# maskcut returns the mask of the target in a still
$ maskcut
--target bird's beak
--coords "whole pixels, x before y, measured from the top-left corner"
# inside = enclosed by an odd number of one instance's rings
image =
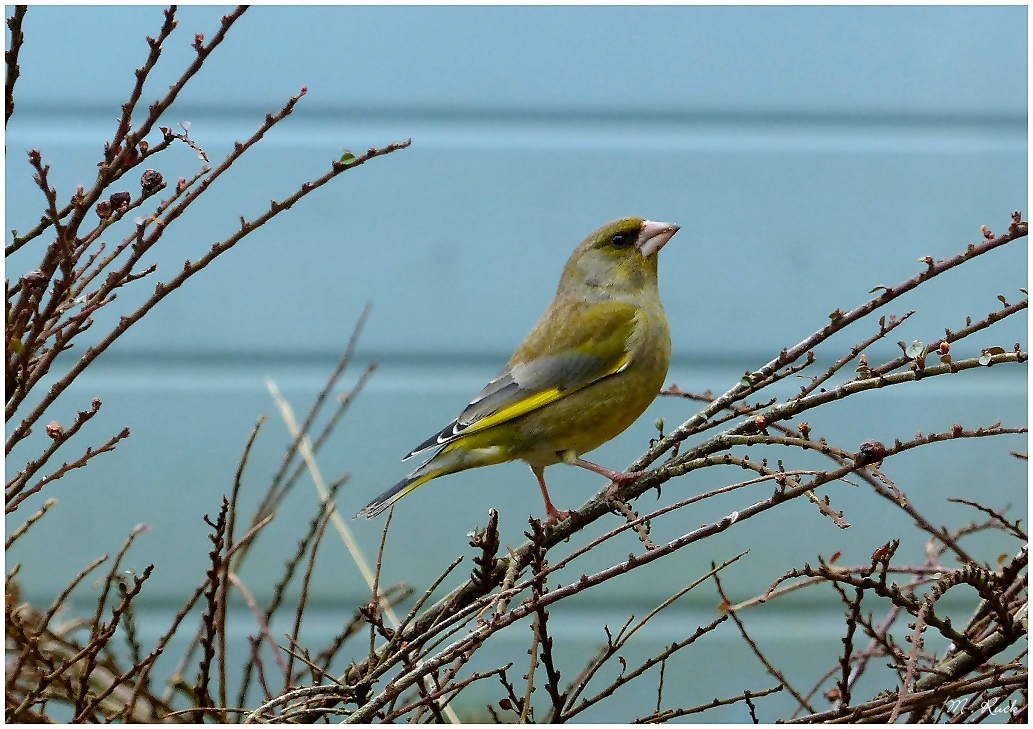
[[[642,224],[636,245],[644,258],[647,258],[660,250],[680,228],[678,225],[662,222],[647,221]]]

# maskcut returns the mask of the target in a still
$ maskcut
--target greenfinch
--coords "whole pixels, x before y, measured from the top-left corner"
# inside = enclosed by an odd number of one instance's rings
[[[372,519],[407,494],[434,478],[463,470],[520,459],[529,465],[541,487],[548,523],[555,523],[571,514],[554,507],[544,480],[544,468],[562,462],[591,470],[619,484],[640,475],[611,470],[580,458],[627,429],[657,396],[667,374],[671,350],[670,330],[658,289],[658,253],[680,226],[631,217],[607,223],[590,234],[574,251],[564,268],[554,299],[507,364],[451,423],[412,450],[403,461],[428,448],[439,448],[430,459],[355,515]]]

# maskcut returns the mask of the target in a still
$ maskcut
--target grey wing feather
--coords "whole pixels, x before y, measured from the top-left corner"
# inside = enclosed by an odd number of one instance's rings
[[[404,461],[429,448],[444,444],[455,436],[461,420],[473,408],[490,396],[515,384],[510,374],[511,369],[508,365],[486,385],[482,390],[471,402],[459,417],[451,422],[440,431],[423,442],[407,454],[402,460]]]
[[[553,388],[563,391],[578,389],[608,374],[607,369],[610,363],[598,356],[575,352],[566,352],[561,354],[540,358],[528,363],[519,363],[506,367],[475,397],[459,416],[439,432],[422,443],[410,452],[403,461],[428,448],[443,445],[462,436],[465,431],[478,422],[536,393]]]

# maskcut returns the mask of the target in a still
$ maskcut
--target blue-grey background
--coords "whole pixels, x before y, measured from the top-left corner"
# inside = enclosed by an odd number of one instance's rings
[[[40,495],[59,498],[59,506],[6,556],[21,563],[26,595],[47,603],[90,558],[115,550],[137,522],[152,525],[129,554],[131,568],[156,563],[155,577],[139,599],[145,636],[156,637],[206,569],[203,514],[217,511],[256,417],[269,413],[245,475],[243,503],[256,504],[290,440],[263,383],[271,376],[301,416],[332,369],[366,300],[374,305],[345,388],[371,360],[381,365],[318,460],[327,479],[352,472],[338,504],[348,516],[408,471],[397,458],[450,419],[504,362],[548,302],[564,261],[581,237],[608,220],[630,214],[679,223],[683,229],[662,254],[661,290],[672,324],[675,355],[668,383],[717,393],[822,325],[831,311],[863,303],[873,285],[897,283],[922,268],[916,258],[952,255],[980,236],[979,225],[1004,230],[1012,210],[1027,210],[1027,8],[255,7],[246,13],[162,122],[184,122],[215,163],[304,85],[309,91],[296,111],[212,188],[148,258],[163,279],[305,180],[319,176],[340,153],[412,138],[412,147],[348,172],[251,236],[162,303],[83,375],[47,416],[66,424],[96,396],[105,406],[80,439],[97,445],[128,424],[132,438]],[[22,150],[40,148],[62,198],[95,178],[95,166],[162,15],[159,7],[33,7],[28,11],[14,116],[7,129],[6,230],[32,228],[43,208]],[[555,636],[564,675],[572,678],[610,626],[647,611],[717,562],[750,549],[724,580],[736,601],[758,594],[788,568],[841,550],[841,564],[863,563],[884,540],[903,537],[902,554],[921,560],[925,543],[900,511],[862,487],[836,484],[827,491],[854,526],[843,532],[801,500],[611,584],[556,613]],[[519,545],[528,513],[541,513],[540,495],[525,466],[508,464],[435,481],[400,503],[388,538],[382,583],[406,581],[421,591],[456,555],[471,553],[466,534],[498,508],[504,544]],[[813,431],[846,448],[952,425],[1026,424],[1026,369],[1004,367],[868,394],[808,417]],[[1025,437],[937,445],[893,460],[886,472],[935,523],[966,524],[974,515],[945,497],[961,496],[1026,513],[1026,466],[1007,452],[1027,449]],[[892,338],[926,341],[1019,297],[1028,280],[1024,240],[943,276],[890,309],[917,312]],[[836,660],[843,619],[833,592],[805,592],[744,615],[759,641],[805,687]],[[689,705],[772,683],[729,625],[667,667],[666,704]],[[341,542],[331,533],[322,548],[306,635],[314,646],[332,634],[369,592]],[[314,489],[304,478],[252,552],[242,577],[261,602],[318,504]],[[190,62],[193,33],[215,34],[220,9],[187,6],[143,96],[156,99]],[[641,658],[713,619],[717,595],[706,585],[689,594],[633,647]],[[689,402],[660,399],[631,430],[596,452],[596,461],[621,468],[645,449],[657,416],[673,427],[695,411]],[[766,496],[766,485],[713,500],[654,524],[654,541],[669,539]],[[547,473],[559,506],[577,506],[604,485],[595,475],[559,466]],[[957,346],[956,359],[1028,339],[1024,314]],[[560,583],[607,565],[642,546],[629,535],[575,564]],[[623,689],[620,720],[649,712],[655,702],[655,675]],[[740,474],[713,472],[668,484],[662,503],[737,479]],[[485,660],[524,662],[528,630],[489,642]],[[180,144],[156,162],[167,181],[193,174],[200,162]],[[873,320],[816,352],[826,364],[876,329]],[[93,337],[153,289],[144,283],[98,320]],[[350,522],[367,554],[374,555],[383,523]],[[11,279],[33,269],[40,250],[31,246],[6,260]],[[43,447],[40,432],[8,459],[9,476]],[[498,692],[471,688],[456,704],[471,711]],[[251,621],[243,604],[233,623],[242,651]],[[988,560],[1015,545],[991,539],[978,547]],[[791,454],[753,452],[801,467],[819,463]],[[791,701],[775,696],[761,707],[774,719]],[[615,516],[577,538],[572,549],[617,523]],[[891,341],[868,355],[873,363],[900,352]],[[11,530],[39,503],[33,500],[7,523]],[[717,718],[747,719],[737,705]]]

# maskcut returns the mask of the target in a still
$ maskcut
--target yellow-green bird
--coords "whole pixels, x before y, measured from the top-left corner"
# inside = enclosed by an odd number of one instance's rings
[[[528,464],[540,484],[549,524],[567,518],[570,512],[558,510],[552,503],[544,479],[544,468],[561,462],[587,468],[619,484],[639,475],[614,471],[582,459],[582,455],[602,445],[628,428],[657,396],[667,374],[671,349],[670,330],[658,289],[658,252],[680,228],[676,225],[631,217],[607,223],[590,234],[574,251],[564,269],[554,299],[502,371],[471,402],[454,421],[411,451],[403,460],[429,448],[439,447],[430,459],[356,514],[372,519],[401,498],[434,478],[472,468],[521,459]]]

